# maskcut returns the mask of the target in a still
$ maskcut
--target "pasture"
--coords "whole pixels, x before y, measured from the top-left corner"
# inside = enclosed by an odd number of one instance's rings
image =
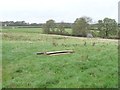
[[[56,35],[51,35],[41,34],[41,31],[42,32],[40,28],[18,28],[14,29],[3,29],[2,32],[2,65],[3,73],[2,80],[3,78],[2,87],[7,88],[117,88],[118,86],[118,44],[117,40],[110,40],[95,38],[89,39],[91,38],[85,38],[75,37]],[[76,52],[71,54],[53,56],[41,55],[36,55],[36,52],[53,51],[58,51],[61,50],[73,50]],[[95,43],[94,47],[93,43]],[[85,44],[86,41],[86,46]]]
[[[1,52],[0,57],[0,90],[2,87],[2,35],[0,33],[0,54]],[[0,30],[1,32],[1,28]]]

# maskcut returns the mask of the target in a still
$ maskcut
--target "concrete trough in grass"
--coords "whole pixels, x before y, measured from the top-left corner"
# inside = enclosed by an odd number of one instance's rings
[[[49,56],[56,55],[69,54],[74,53],[74,51],[72,50],[63,50],[61,51],[57,51],[45,52],[38,52],[35,54],[40,55],[51,55]]]

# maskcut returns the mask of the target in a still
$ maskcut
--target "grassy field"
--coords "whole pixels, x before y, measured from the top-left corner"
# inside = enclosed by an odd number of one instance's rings
[[[117,40],[104,40],[96,38],[96,39],[79,38],[75,37],[66,37],[58,35],[49,35],[41,34],[41,29],[37,28],[20,28],[16,29],[3,29],[2,47],[2,51],[3,73],[3,83],[2,87],[17,88],[40,88],[44,87],[49,88],[117,88],[118,86],[118,49]],[[69,50],[69,49],[75,51],[75,53],[71,54],[52,56],[40,55],[36,55],[36,52],[48,51]],[[95,46],[91,46],[95,42]],[[84,46],[85,41],[86,45]]]
[[[1,52],[0,57],[0,90],[2,87],[2,35],[0,33],[0,54]],[[1,32],[1,28],[0,30]]]

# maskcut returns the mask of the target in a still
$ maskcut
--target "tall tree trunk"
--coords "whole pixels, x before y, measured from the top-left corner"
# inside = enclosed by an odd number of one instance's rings
[[[105,33],[107,39],[108,37],[108,31],[106,29]]]

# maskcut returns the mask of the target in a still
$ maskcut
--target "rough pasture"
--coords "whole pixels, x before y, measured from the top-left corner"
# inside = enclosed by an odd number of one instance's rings
[[[3,48],[2,52],[3,56],[2,61],[3,59],[3,87],[16,88],[24,87],[29,88],[39,88],[43,87],[50,88],[57,88],[55,87],[62,88],[114,88],[118,87],[118,61],[117,40],[110,40],[95,38],[92,39],[66,36],[41,34],[41,30],[37,28],[36,29],[22,28],[20,29],[7,29],[3,30],[3,39],[2,37],[3,43],[2,42]],[[76,53],[66,55],[52,56],[41,55],[39,56],[35,54],[36,52],[41,51],[41,52],[48,51],[53,51],[66,50],[68,49],[76,51],[74,52]],[[86,41],[86,45],[84,45],[85,43]],[[95,43],[94,47],[93,43]]]

